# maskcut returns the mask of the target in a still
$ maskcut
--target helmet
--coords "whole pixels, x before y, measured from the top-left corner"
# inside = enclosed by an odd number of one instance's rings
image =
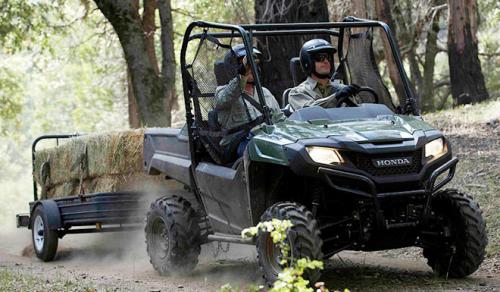
[[[228,76],[232,78],[239,72],[241,63],[240,59],[246,56],[246,50],[244,44],[239,44],[232,47],[232,49],[227,52],[224,57],[224,67]],[[259,58],[263,55],[257,48],[253,47],[253,54]]]
[[[312,57],[313,53],[324,52],[330,53],[333,57],[333,55],[337,50],[327,41],[323,39],[313,39],[306,42],[302,47],[300,53],[300,60],[302,68],[308,76],[315,71],[315,65]],[[334,68],[333,64],[331,64],[331,73],[333,72]]]

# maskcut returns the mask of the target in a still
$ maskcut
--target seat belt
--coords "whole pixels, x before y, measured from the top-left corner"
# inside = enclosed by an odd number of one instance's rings
[[[255,100],[246,93],[244,92],[243,91],[241,95],[243,99],[247,101],[258,110],[262,115],[263,109],[262,105]],[[245,107],[249,115],[248,109],[246,103],[244,103],[245,105]]]

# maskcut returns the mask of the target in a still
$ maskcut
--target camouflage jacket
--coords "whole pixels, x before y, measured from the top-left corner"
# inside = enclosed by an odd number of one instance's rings
[[[217,87],[215,94],[216,100],[216,105],[215,107],[218,111],[218,121],[224,130],[229,130],[246,124],[256,119],[262,115],[254,106],[247,101],[243,99],[242,94],[246,94],[258,102],[258,96],[254,89],[254,96],[243,92],[246,85],[246,78],[242,77],[239,75],[234,78],[226,85]],[[264,98],[267,106],[271,109],[273,123],[285,118],[276,100],[272,94],[268,89],[263,87]],[[220,144],[222,145],[226,145],[232,141],[232,136],[235,134],[230,134],[223,138]]]

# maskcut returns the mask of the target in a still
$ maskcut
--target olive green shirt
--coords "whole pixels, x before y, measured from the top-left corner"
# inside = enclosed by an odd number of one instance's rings
[[[320,83],[309,76],[306,80],[297,86],[291,89],[289,93],[289,103],[293,112],[304,107],[315,106],[321,106],[326,108],[331,107],[336,107],[336,102],[335,93],[346,85],[339,84],[335,84],[331,82],[325,86]]]
[[[218,110],[218,121],[224,130],[229,130],[246,124],[256,119],[263,114],[249,102],[243,99],[242,94],[246,94],[258,102],[259,102],[259,99],[255,89],[253,94],[244,91],[247,81],[245,77],[239,75],[234,78],[226,85],[217,87],[215,94],[217,100],[215,108]],[[275,98],[269,90],[263,87],[263,92],[266,105],[270,108],[272,116],[273,123],[284,119],[284,116]],[[230,134],[223,138],[220,143],[222,145],[226,145],[231,142],[234,134]]]

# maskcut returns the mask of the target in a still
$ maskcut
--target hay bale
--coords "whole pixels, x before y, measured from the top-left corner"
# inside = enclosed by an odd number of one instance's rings
[[[80,180],[82,177],[82,185],[85,194],[101,192],[134,191],[139,191],[157,195],[165,194],[170,190],[183,186],[172,180],[166,180],[163,175],[153,176],[145,174],[143,167],[143,155],[144,129],[95,134],[72,138],[57,147],[40,150],[35,153],[35,166],[34,177],[40,189],[45,185],[46,193],[46,198],[55,198],[76,195],[80,194]],[[42,166],[46,161],[50,166],[49,177],[45,184],[42,183]],[[85,170],[82,174],[80,167],[81,157],[87,157],[84,162]]]
[[[113,174],[98,177],[88,178],[83,181],[83,187],[84,193],[110,192],[127,191],[138,191],[158,195],[166,193],[173,188],[179,188],[179,183],[171,180],[166,181],[164,176],[156,176],[148,175],[143,172],[134,172],[125,174],[111,175]],[[77,179],[71,181],[49,186],[47,193],[47,198],[56,198],[74,195],[78,195],[80,190],[80,183]]]
[[[67,183],[74,180],[79,180],[81,176],[86,179],[109,175],[115,175],[127,173],[139,172],[143,171],[143,151],[144,129],[88,135],[72,138],[66,143],[54,148],[40,150],[35,153],[35,167],[34,176],[39,185],[42,182],[41,169],[43,163],[48,162],[50,166],[49,185],[56,185]],[[80,162],[83,162],[85,171],[81,172]]]

